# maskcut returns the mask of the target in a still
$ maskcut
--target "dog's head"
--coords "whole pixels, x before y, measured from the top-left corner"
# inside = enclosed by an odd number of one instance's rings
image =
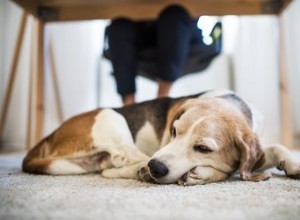
[[[171,112],[169,116],[167,125],[169,129],[170,141],[163,147],[153,155],[148,165],[152,176],[158,183],[172,183],[176,182],[189,172],[195,168],[205,173],[206,182],[218,181],[224,179],[232,173],[239,170],[242,179],[257,181],[264,179],[266,175],[256,175],[252,174],[253,169],[263,161],[263,152],[256,134],[252,132],[249,123],[239,109],[233,106],[221,98],[206,98],[198,100],[190,100],[181,105]],[[220,173],[225,174],[220,178]],[[198,179],[202,175],[198,173]]]

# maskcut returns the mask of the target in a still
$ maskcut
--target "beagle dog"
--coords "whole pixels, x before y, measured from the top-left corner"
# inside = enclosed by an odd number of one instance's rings
[[[177,98],[163,98],[119,108],[102,108],[72,117],[51,134],[43,139],[33,148],[29,151],[23,162],[23,171],[28,173],[57,175],[80,174],[99,172],[105,178],[129,178],[166,184],[171,183],[177,183],[181,185],[188,185],[203,184],[225,180],[234,173],[238,171],[242,180],[253,181],[261,181],[270,178],[270,174],[263,171],[274,166],[284,171],[288,177],[300,179],[300,163],[293,158],[291,152],[285,147],[277,144],[263,149],[260,142],[259,137],[262,130],[262,116],[251,106],[231,91],[217,91],[204,92],[199,94]]]

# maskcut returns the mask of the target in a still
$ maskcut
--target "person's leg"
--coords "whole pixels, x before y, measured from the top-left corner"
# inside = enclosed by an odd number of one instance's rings
[[[115,19],[109,27],[107,32],[109,45],[109,49],[111,54],[111,59],[112,63],[117,87],[117,91],[122,97],[124,105],[126,105],[134,103],[134,94],[136,90],[135,83],[137,60],[138,35],[137,24],[129,20],[125,19]]]
[[[134,93],[130,93],[132,94],[122,95],[122,97],[123,105],[125,106],[130,105],[135,103],[135,95]]]
[[[157,97],[160,98],[168,96],[169,93],[172,87],[173,83],[174,82],[168,81],[164,81],[160,79],[156,80],[158,81],[158,90]]]
[[[188,53],[190,45],[191,36],[193,21],[189,15],[186,10],[179,6],[170,6],[162,12],[158,20],[157,38],[158,44],[158,59],[159,81],[159,85],[158,96],[160,97],[167,96],[171,88],[172,84],[180,75]]]

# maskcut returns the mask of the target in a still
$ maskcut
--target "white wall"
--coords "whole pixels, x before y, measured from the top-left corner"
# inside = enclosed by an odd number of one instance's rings
[[[300,0],[295,0],[291,5],[284,14],[284,28],[286,29],[285,34],[285,38],[287,42],[287,62],[288,66],[289,80],[291,99],[291,103],[293,123],[293,129],[295,133],[296,146],[300,147],[300,88],[299,90],[300,82],[300,39],[300,27],[299,23],[300,13]]]
[[[278,68],[278,18],[267,16],[258,17],[227,17],[223,18],[224,30],[224,54],[215,60],[211,66],[200,74],[192,75],[177,81],[171,92],[172,97],[201,91],[206,89],[230,87],[231,64],[234,64],[234,84],[237,92],[258,107],[266,115],[266,127],[263,142],[278,142],[280,138],[279,113]],[[64,118],[68,118],[72,115],[95,108],[99,105],[104,106],[120,106],[121,102],[115,91],[114,80],[110,74],[111,68],[110,62],[100,61],[100,55],[103,39],[103,30],[108,21],[92,21],[88,22],[78,22],[54,24],[48,25],[47,30],[48,35],[52,40],[55,53],[55,60],[63,104]],[[27,93],[28,89],[31,25],[31,21],[27,27],[25,42],[22,52],[16,85],[4,134],[2,146],[10,148],[17,147],[23,147],[25,142],[27,110]],[[9,1],[0,1],[0,89],[2,102],[4,88],[7,82],[7,77],[11,62],[21,10]],[[300,31],[297,24],[300,16],[300,1],[295,1],[285,16],[288,44],[288,52],[293,109],[293,121],[296,131],[300,131],[299,102],[299,61],[299,42],[298,42]],[[48,134],[59,125],[52,87],[49,63],[46,63],[46,125],[43,133]],[[139,77],[137,98],[139,101],[155,97],[157,87],[154,83]]]
[[[55,61],[56,71],[58,75],[58,83],[61,93],[61,98],[63,105],[63,112],[64,120],[76,114],[93,109],[97,107],[97,90],[98,86],[97,77],[97,66],[100,50],[103,40],[103,27],[106,22],[96,21],[72,22],[56,24],[55,23],[47,25],[47,33],[53,46]],[[49,133],[58,126],[59,122],[57,117],[56,104],[54,97],[52,84],[51,71],[52,71],[48,62],[46,70],[46,97],[49,98],[46,102],[46,118],[45,133]]]
[[[3,50],[4,34],[1,33],[4,33],[4,19],[2,17],[4,16],[2,16],[0,20],[0,73],[4,72],[3,71],[3,53],[2,55]],[[0,74],[0,94],[4,93],[3,92],[3,80],[4,74]],[[0,1],[0,15],[5,15],[4,14],[4,2],[2,1]],[[2,101],[2,97],[0,97],[0,102]]]
[[[3,144],[6,145],[23,146],[25,137],[27,100],[29,64],[29,57],[28,53],[30,44],[28,43],[30,35],[29,31],[30,29],[30,23],[26,29],[24,38],[25,43],[22,49],[19,62],[21,64],[17,70],[17,76],[12,96],[11,107],[6,120],[7,124],[2,140]],[[14,44],[16,40],[20,18],[21,16],[20,10],[9,1],[1,1],[1,11],[0,18],[2,26],[0,27],[1,33],[1,49],[0,53],[1,63],[0,69],[1,101],[2,103],[4,96],[4,92],[6,87],[10,68],[14,51]]]
[[[278,18],[274,16],[266,16],[252,17],[242,16],[239,21],[239,31],[233,55],[234,59],[235,86],[236,92],[255,105],[262,112],[265,117],[265,131],[264,140],[267,142],[279,141],[280,133],[279,96],[279,86],[278,51]]]
[[[75,114],[93,109],[97,107],[97,83],[97,67],[103,35],[104,25],[108,22],[98,21],[90,21],[86,22],[75,22],[55,24],[49,24],[46,28],[48,39],[51,39],[55,56],[55,62],[58,75],[58,82],[61,92],[61,97],[63,105],[64,120]],[[27,23],[24,42],[21,51],[19,65],[16,76],[16,79],[10,104],[1,146],[11,149],[24,147],[26,139],[28,101],[30,58],[30,54],[33,20],[29,19]],[[0,51],[1,69],[0,79],[1,103],[3,103],[4,93],[8,80],[8,75],[11,65],[16,38],[21,16],[21,9],[9,1],[0,1],[0,26],[1,34]],[[45,124],[44,135],[52,132],[60,123],[57,116],[56,103],[53,92],[52,81],[49,63],[49,56],[47,56],[45,67],[45,81],[46,85],[45,92]],[[46,52],[48,55],[48,45],[46,42]]]

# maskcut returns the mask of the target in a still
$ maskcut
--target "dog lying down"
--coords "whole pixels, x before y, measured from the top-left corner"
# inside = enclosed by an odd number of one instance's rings
[[[225,180],[238,170],[242,180],[251,181],[262,181],[270,178],[270,174],[263,171],[274,166],[284,171],[287,176],[296,179],[300,179],[300,163],[293,158],[290,151],[286,147],[279,145],[274,145],[263,149],[258,136],[262,129],[262,117],[256,110],[231,91],[209,91],[194,95],[177,98],[162,98],[116,109],[108,108],[99,109],[76,116],[66,121],[55,131],[44,139],[29,151],[23,162],[23,171],[28,173],[57,175],[80,174],[98,172],[105,178],[129,178],[166,184],[171,183],[177,183],[183,185],[205,184]]]

